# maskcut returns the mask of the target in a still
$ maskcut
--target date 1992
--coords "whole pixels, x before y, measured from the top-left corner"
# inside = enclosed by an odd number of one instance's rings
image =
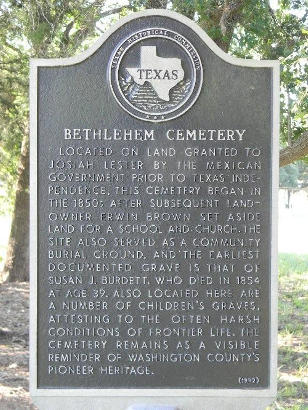
[[[244,377],[240,376],[238,379],[238,383],[241,384],[259,384],[260,382],[260,378],[256,376],[248,377]]]

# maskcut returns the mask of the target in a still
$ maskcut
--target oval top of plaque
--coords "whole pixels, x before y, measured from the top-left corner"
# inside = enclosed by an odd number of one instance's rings
[[[83,85],[88,86],[81,91],[85,97],[91,93],[93,99],[93,90],[89,89],[92,77],[97,76],[96,88],[99,96],[96,102],[102,121],[106,115],[116,116],[129,114],[128,120],[132,117],[148,122],[167,122],[187,114],[201,115],[199,109],[195,107],[196,101],[202,109],[202,116],[210,116],[206,109],[212,104],[216,109],[217,100],[216,96],[209,101],[199,100],[206,95],[221,94],[232,94],[237,86],[244,88],[245,84],[237,82],[235,77],[241,78],[240,72],[234,70],[226,75],[230,64],[242,67],[277,67],[277,61],[258,61],[235,58],[223,52],[199,26],[187,18],[175,12],[159,10],[147,10],[140,13],[135,13],[123,18],[103,35],[91,48],[75,57],[59,59],[33,59],[32,64],[39,66],[67,66],[89,61],[86,71],[89,78],[81,82],[78,88]],[[252,83],[249,90],[256,90]]]

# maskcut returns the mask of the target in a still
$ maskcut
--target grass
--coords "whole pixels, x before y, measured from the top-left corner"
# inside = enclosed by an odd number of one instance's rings
[[[279,371],[278,376],[278,390],[277,401],[268,409],[283,409],[304,410],[308,410],[308,255],[279,254],[279,336],[278,367]]]

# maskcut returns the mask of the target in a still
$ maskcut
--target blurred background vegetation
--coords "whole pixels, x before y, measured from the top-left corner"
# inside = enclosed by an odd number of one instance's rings
[[[308,255],[298,255],[282,253],[279,256],[279,300],[278,304],[279,320],[279,330],[278,342],[279,346],[278,355],[278,394],[277,399],[270,409],[282,409],[307,410],[308,406],[308,299],[307,295],[308,291]]]

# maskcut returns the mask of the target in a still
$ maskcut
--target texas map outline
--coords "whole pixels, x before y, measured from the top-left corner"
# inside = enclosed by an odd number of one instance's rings
[[[151,84],[154,90],[160,99],[166,101],[170,101],[170,90],[181,81],[183,80],[184,76],[181,59],[172,57],[172,58],[161,57],[157,56],[156,46],[140,46],[140,67],[126,68],[126,69],[138,85],[142,85],[147,81]]]

